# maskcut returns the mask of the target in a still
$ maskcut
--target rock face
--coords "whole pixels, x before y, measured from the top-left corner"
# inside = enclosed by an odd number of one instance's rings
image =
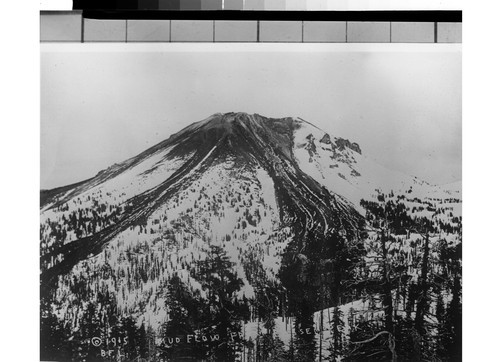
[[[331,140],[329,134],[326,134],[326,132],[322,138],[321,138],[320,142],[323,143],[327,144],[331,144]]]
[[[336,145],[339,150],[342,151],[346,149],[350,149],[360,154],[362,154],[361,150],[358,144],[356,143],[352,143],[348,140],[347,139],[338,138],[335,142]]]

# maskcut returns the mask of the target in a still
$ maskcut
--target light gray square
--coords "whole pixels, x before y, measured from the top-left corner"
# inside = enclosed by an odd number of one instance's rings
[[[264,10],[284,10],[286,7],[286,0],[265,0],[264,3]]]
[[[244,1],[242,0],[225,0],[224,3],[224,9],[227,10],[242,10],[244,5]],[[203,0],[202,1],[203,3]]]
[[[198,20],[194,21],[186,20],[171,20],[171,42],[213,42],[214,33],[213,30],[214,25],[214,21],[206,20]]]
[[[244,10],[263,10],[264,8],[264,0],[245,0],[244,5]]]
[[[390,42],[390,22],[347,22],[347,42],[374,43],[386,43]]]
[[[437,30],[437,43],[462,43],[462,23],[438,23]]]
[[[143,42],[166,42],[170,41],[170,20],[127,20],[127,42],[134,42],[138,41]]]
[[[215,42],[257,42],[257,21],[215,21]]]
[[[306,10],[307,8],[307,0],[287,0],[286,5],[286,10]]]
[[[40,41],[45,42],[82,42],[82,16],[81,12],[75,12],[73,13],[65,12],[63,13],[50,13],[46,14],[42,13],[40,16]]]
[[[302,42],[302,21],[260,21],[260,42]]]
[[[322,10],[326,9],[326,0],[307,0],[307,10],[314,11]]]
[[[391,25],[391,41],[397,43],[430,43],[434,42],[434,22],[392,22]]]
[[[346,22],[338,22],[316,21],[304,21],[304,42],[346,42]]]
[[[126,42],[126,20],[106,20],[84,19],[84,42]]]

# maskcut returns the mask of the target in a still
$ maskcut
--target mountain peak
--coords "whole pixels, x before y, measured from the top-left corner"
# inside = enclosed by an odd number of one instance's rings
[[[180,131],[179,134],[196,131],[206,131],[214,129],[218,130],[231,131],[236,124],[240,124],[244,121],[252,121],[253,116],[262,117],[256,114],[252,115],[242,112],[229,112],[225,113],[217,113],[213,114],[207,118],[195,123],[194,123]]]
[[[234,124],[242,121],[243,120],[251,119],[251,116],[249,114],[242,112],[229,112],[225,113],[217,113],[209,117],[209,121],[204,125],[214,127],[230,127]]]

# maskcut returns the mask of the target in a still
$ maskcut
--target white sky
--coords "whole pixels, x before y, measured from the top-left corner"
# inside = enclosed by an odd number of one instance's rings
[[[461,180],[461,45],[451,44],[137,44],[41,44],[41,188],[51,188],[83,180],[114,163],[122,161],[165,139],[187,125],[218,112],[242,111],[272,117],[300,116],[335,136],[343,137],[359,143],[363,152],[385,166],[417,176],[433,183],[446,183]]]

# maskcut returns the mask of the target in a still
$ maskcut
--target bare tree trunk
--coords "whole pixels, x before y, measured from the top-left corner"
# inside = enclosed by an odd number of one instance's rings
[[[414,352],[414,361],[421,361],[421,345],[422,337],[425,333],[424,324],[424,318],[427,307],[428,277],[429,251],[429,235],[430,234],[426,233],[424,245],[424,252],[422,262],[421,275],[419,289],[419,295],[417,303],[416,313],[415,320],[415,330],[413,334]]]
[[[320,330],[319,347],[319,362],[322,362],[322,346],[323,328],[323,309],[321,309],[320,322]]]
[[[426,234],[425,239],[423,260],[422,263],[422,270],[420,286],[420,297],[417,304],[415,323],[415,327],[417,331],[422,336],[424,332],[424,318],[425,312],[427,308],[427,300],[428,284],[427,280],[428,276],[429,245],[429,236],[430,235]]]
[[[382,258],[382,263],[383,285],[383,291],[384,293],[383,300],[385,316],[385,326],[386,330],[392,334],[394,333],[393,312],[392,294],[392,290],[389,272],[388,253],[386,243],[388,240],[388,236],[389,232],[387,230],[387,237],[383,231],[381,238]]]
[[[389,344],[389,348],[391,352],[391,362],[397,362],[397,354],[395,348],[395,339],[394,335],[390,332],[386,331],[381,331],[372,337],[366,340],[354,342],[350,342],[353,344],[363,344],[371,342],[378,338],[380,336],[384,334],[388,334]]]

